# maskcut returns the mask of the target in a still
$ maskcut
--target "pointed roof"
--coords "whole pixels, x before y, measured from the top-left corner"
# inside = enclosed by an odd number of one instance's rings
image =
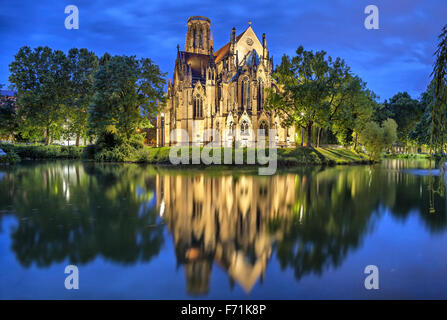
[[[215,63],[217,63],[221,61],[229,52],[230,48],[230,42],[224,45],[224,46],[214,53],[215,59]],[[250,25],[247,29],[236,37],[235,42],[237,43],[240,39],[250,27]]]
[[[179,54],[181,60],[183,64],[183,62],[191,68],[192,84],[194,85],[198,81],[205,82],[205,78],[203,72],[209,62],[209,55],[180,51]]]

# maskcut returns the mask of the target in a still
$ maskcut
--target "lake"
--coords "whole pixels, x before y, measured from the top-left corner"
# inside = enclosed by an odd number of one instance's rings
[[[23,162],[18,166],[0,167],[0,299],[403,299],[447,299],[447,222],[444,174],[432,168],[428,160],[386,160],[376,165],[317,167],[304,167],[281,172],[271,176],[257,176],[257,170],[240,168],[233,170],[213,168],[205,169],[188,168],[176,169],[133,164],[102,164],[87,162]],[[66,265],[76,265],[79,271],[79,290],[67,290],[63,284],[67,276],[64,272]],[[378,266],[379,290],[365,290],[365,268],[368,264]]]

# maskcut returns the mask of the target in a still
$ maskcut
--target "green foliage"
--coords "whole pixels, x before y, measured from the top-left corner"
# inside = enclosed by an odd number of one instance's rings
[[[299,147],[297,148],[285,148],[277,149],[277,159],[279,167],[280,166],[313,165],[336,164],[363,163],[367,161],[367,159],[364,155],[345,148],[340,149],[328,148],[315,148]],[[155,148],[153,147],[145,147],[139,150],[133,155],[132,160],[136,162],[149,163],[170,163],[169,157],[170,147]],[[225,165],[223,156],[226,148],[221,148],[220,152],[222,157],[221,164]],[[232,164],[235,165],[235,157],[234,150],[232,150]],[[246,159],[247,151],[247,147],[244,150],[244,159]],[[190,157],[192,153],[192,148],[188,146]]]
[[[6,153],[6,155],[2,156],[0,156],[0,164],[15,164],[21,161],[21,158],[13,151],[6,152],[6,150],[4,150]]]
[[[70,77],[69,92],[64,110],[65,118],[62,135],[64,140],[76,139],[76,145],[79,145],[79,140],[86,137],[88,129],[88,119],[89,115],[87,109],[92,100],[93,94],[93,90],[94,76],[98,69],[99,65],[99,61],[93,52],[83,49],[73,48],[69,50],[67,58],[69,62]]]
[[[0,147],[2,149],[7,153],[13,153],[17,154],[20,158],[25,159],[34,159],[32,160],[41,159],[79,159],[83,158],[84,148],[80,147],[70,146],[71,147],[64,146],[60,146],[52,145],[48,146],[44,145],[37,145],[5,144],[1,144]]]
[[[408,145],[411,141],[410,132],[415,128],[425,110],[425,106],[417,100],[411,98],[411,96],[406,92],[399,92],[392,97],[389,101],[385,101],[384,107],[379,114],[379,121],[382,121],[388,118],[394,119],[398,126],[397,136],[399,144]]]
[[[67,146],[57,146],[9,144],[0,144],[0,147],[7,153],[14,153],[18,155],[23,159],[77,159],[94,160],[98,162],[133,162],[159,164],[169,164],[170,147],[163,147],[159,148],[151,147],[143,147],[139,144],[133,145],[129,142],[125,143],[117,143],[114,147],[106,148],[102,144],[90,145],[86,147]],[[283,148],[277,150],[277,158],[279,166],[310,165],[335,164],[363,163],[367,160],[365,155],[348,149],[342,148]],[[224,153],[226,148],[220,148],[221,156],[221,163],[224,164]],[[234,149],[232,149],[232,163],[235,164],[235,156]],[[246,159],[247,153],[247,148],[244,148],[244,159]],[[189,154],[192,155],[192,147],[188,147]]]
[[[427,154],[419,154],[407,153],[403,153],[401,154],[386,154],[385,156],[386,158],[401,159],[430,159],[431,157],[431,155]]]
[[[52,139],[57,139],[60,135],[60,130],[63,118],[62,108],[68,94],[70,76],[68,60],[63,52],[58,50],[53,50],[48,47],[39,47],[32,50],[26,46],[21,48],[10,65],[10,74],[9,81],[18,94],[18,107],[19,118],[23,119],[20,124],[21,130],[25,132],[25,135],[35,139],[37,134],[41,134],[45,131],[47,145]]]
[[[144,137],[140,134],[131,135],[129,138],[111,131],[107,131],[98,137],[95,147],[90,147],[88,151],[88,157],[92,157],[97,161],[119,162],[132,161],[135,153],[144,147]]]
[[[67,56],[61,51],[51,49],[47,47],[39,47],[33,50],[28,47],[22,47],[16,55],[14,60],[10,65],[10,81],[18,93],[18,115],[21,119],[18,130],[21,138],[30,141],[39,141],[45,137],[46,144],[61,138],[65,140],[76,138],[76,144],[79,145],[79,139],[86,136],[88,115],[87,108],[91,101],[93,92],[93,79],[98,67],[98,60],[94,53],[84,49],[70,49]]]
[[[89,157],[106,148],[109,155],[112,148],[116,153],[126,154],[128,149],[141,149],[145,140],[137,130],[151,126],[149,119],[154,117],[156,111],[164,102],[164,75],[150,59],[137,59],[133,56],[110,56],[107,52],[99,60],[93,52],[83,49],[70,49],[67,54],[47,47],[30,48],[22,47],[15,56],[14,60],[10,65],[10,82],[18,94],[17,109],[3,103],[0,104],[0,119],[3,125],[0,129],[0,135],[9,137],[12,132],[17,131],[17,141],[26,141],[39,142],[44,140],[47,145],[59,139],[68,140],[75,139],[78,146],[81,139],[99,140],[99,148],[89,149]],[[122,150],[114,149],[123,143]],[[109,157],[97,155],[100,159]]]
[[[3,137],[8,138],[14,134],[18,127],[19,121],[17,113],[17,109],[15,105],[14,101],[11,97],[1,96],[0,94],[0,139],[3,139]],[[0,90],[4,86],[0,83]]]
[[[133,56],[116,56],[105,59],[95,76],[93,100],[89,108],[90,115],[89,122],[90,131],[111,148],[116,141],[129,142],[132,136],[138,135],[137,128],[148,126],[149,121],[148,117],[153,115],[157,109],[164,101],[163,87],[165,83],[164,75],[150,59],[142,59],[138,60]],[[117,137],[109,145],[107,135],[113,134]]]
[[[372,121],[367,123],[366,124],[361,132],[359,132],[359,137],[360,141],[365,147],[368,152],[370,159],[375,161],[379,160],[384,149],[390,148],[397,138],[397,125],[394,120],[390,118],[382,122],[382,127],[376,122]]]
[[[319,142],[322,129],[332,130],[343,144],[348,144],[353,131],[362,127],[370,118],[373,110],[372,106],[376,98],[372,92],[366,89],[366,84],[358,77],[352,74],[349,68],[341,58],[334,59],[327,57],[325,51],[305,51],[301,45],[297,50],[295,56],[291,58],[284,55],[273,76],[279,84],[279,88],[272,88],[267,90],[266,103],[266,109],[276,112],[281,118],[283,127],[293,125],[298,128],[305,128],[307,132],[307,146],[311,145],[312,126],[317,126],[321,130],[318,130],[317,145]]]
[[[131,148],[130,150],[128,145],[121,145],[110,149],[106,148],[104,149],[100,149],[94,156],[95,161],[102,162],[125,162],[128,157],[130,156],[132,150]]]
[[[434,89],[434,102],[431,115],[432,127],[431,139],[430,144],[433,151],[437,153],[443,153],[445,149],[445,145],[447,141],[447,126],[445,125],[447,121],[447,25],[444,26],[440,35],[439,36],[439,43],[435,53],[436,59],[432,73]]]
[[[412,142],[420,146],[423,145],[429,146],[431,141],[431,135],[433,130],[432,119],[432,114],[434,102],[434,82],[432,81],[427,88],[427,89],[422,95],[420,101],[421,108],[423,109],[423,113],[418,121],[408,135],[408,139]]]

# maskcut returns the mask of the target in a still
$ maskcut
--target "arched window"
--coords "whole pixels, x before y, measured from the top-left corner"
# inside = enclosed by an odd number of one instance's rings
[[[247,89],[246,102],[245,106],[247,107],[245,108],[251,110],[251,106],[250,101],[251,101],[250,97],[251,99],[250,93],[251,95],[250,90],[250,85],[248,81],[247,81],[246,85]]]
[[[249,134],[249,122],[248,124],[247,120],[243,120],[241,126],[241,135],[244,136],[248,136]]]
[[[200,102],[199,107],[199,117],[201,117],[202,119],[203,115],[203,103],[202,99],[199,99],[199,104]]]
[[[241,85],[241,102],[240,109],[249,109],[250,107],[250,85],[249,81],[247,77],[246,77],[242,80]]]
[[[203,31],[201,28],[200,33],[199,44],[200,48],[203,48]]]
[[[199,94],[194,98],[193,103],[193,118],[202,118],[203,116],[203,102]]]
[[[259,126],[260,132],[259,132],[261,136],[267,136],[268,130],[268,125],[266,121],[262,121]]]
[[[234,134],[234,124],[232,120],[229,124],[229,134],[232,135]]]
[[[245,81],[242,81],[241,84],[241,103],[239,107],[240,110],[243,110],[245,102]]]
[[[221,99],[223,102],[222,95],[222,88],[220,85],[218,88],[218,96],[216,104],[216,108],[215,112],[218,113],[220,112],[220,103]]]
[[[196,30],[194,27],[193,32],[193,48],[196,48]]]
[[[261,111],[263,107],[264,97],[264,84],[262,80],[260,78],[258,81],[258,87],[257,104],[257,111],[259,112]]]
[[[194,98],[193,103],[193,118],[194,120],[197,116],[197,98]]]

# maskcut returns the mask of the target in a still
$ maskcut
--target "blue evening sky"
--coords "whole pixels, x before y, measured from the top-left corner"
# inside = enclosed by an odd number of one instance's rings
[[[215,51],[229,41],[232,26],[236,27],[238,34],[246,29],[249,19],[259,39],[265,31],[270,52],[274,57],[275,64],[279,63],[282,53],[293,54],[298,46],[302,45],[307,49],[327,51],[330,56],[341,56],[382,100],[390,97],[400,91],[408,91],[415,99],[424,91],[429,81],[438,35],[443,25],[447,24],[447,1],[443,0],[287,0],[268,1],[260,0],[232,1],[196,0],[192,1],[140,0],[38,0],[0,0],[0,83],[7,84],[9,75],[8,66],[20,47],[26,45],[32,47],[45,46],[66,51],[72,47],[85,47],[100,55],[104,53],[134,55],[151,58],[172,77],[177,43],[183,48],[187,18],[194,15],[206,16],[211,19]],[[369,3],[379,7],[379,30],[366,30],[364,26],[364,9]],[[65,5],[75,4],[79,9],[80,21],[78,30],[65,30]]]

